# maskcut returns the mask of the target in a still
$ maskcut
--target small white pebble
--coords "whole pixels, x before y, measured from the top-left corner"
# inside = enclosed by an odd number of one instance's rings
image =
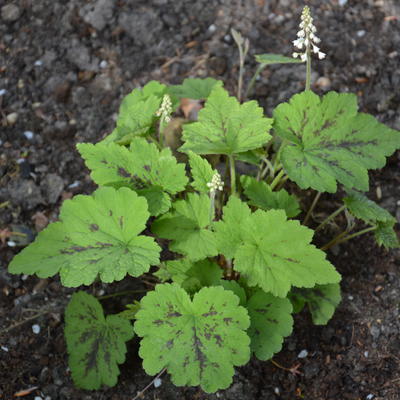
[[[39,67],[43,65],[43,61],[42,60],[38,60],[36,61],[35,61],[34,65]]]
[[[8,352],[9,351],[8,347],[4,346],[1,346],[1,348],[4,352]]]
[[[75,188],[80,186],[80,181],[75,181],[67,187],[70,189]]]
[[[21,164],[25,162],[25,158],[20,158],[16,160],[17,165],[18,164]]]
[[[155,388],[157,388],[161,386],[162,382],[163,381],[159,378],[157,378],[153,381],[155,382],[153,383]]]
[[[365,36],[366,32],[365,30],[360,30],[356,32],[358,37],[360,37],[360,38],[364,36]]]
[[[300,358],[306,358],[308,354],[308,351],[304,349],[305,350],[303,350],[299,353],[297,357]]]
[[[16,122],[18,118],[18,114],[15,112],[11,113],[6,116],[7,123],[11,125],[14,125]]]
[[[366,352],[365,350],[364,355],[367,359],[369,355],[369,352],[367,351]]]
[[[24,274],[24,276],[23,274],[21,278],[24,282],[25,281],[28,279],[28,275]]]
[[[107,68],[108,64],[109,63],[105,60],[102,60],[99,65],[101,69],[103,69]]]
[[[382,199],[382,190],[380,186],[377,186],[376,189],[376,193],[378,200]]]
[[[97,295],[99,296],[103,296],[105,294],[105,290],[104,289],[100,289],[99,291],[98,289]]]
[[[341,6],[342,6],[346,5],[348,0],[338,0],[338,4]]]
[[[374,397],[374,395],[372,394],[368,394],[366,398],[366,400],[372,400]]]
[[[208,27],[208,31],[211,33],[214,33],[217,29],[215,25],[213,24],[212,24]]]
[[[3,143],[3,142],[0,138],[0,147]]]
[[[6,94],[7,92],[7,90],[5,89],[0,89],[0,96],[2,96]]]
[[[38,324],[34,324],[33,326],[32,324],[32,330],[34,334],[39,334],[41,329],[39,325]]]
[[[349,295],[348,298],[350,301],[354,300],[354,297],[351,295]]]
[[[274,393],[278,395],[280,395],[280,389],[277,387],[274,388]]]
[[[228,34],[227,33],[224,37],[224,39],[227,43],[228,42],[231,40],[231,36]]]
[[[398,205],[396,206],[400,206],[400,200],[397,200],[396,204]]]
[[[16,246],[16,242],[15,242],[11,240],[9,240],[8,242],[7,240],[7,245],[10,247],[15,247]]]
[[[23,134],[28,140],[32,140],[34,136],[34,133],[31,131],[25,131]]]
[[[42,397],[38,396],[36,396],[35,395],[34,400],[43,400]]]

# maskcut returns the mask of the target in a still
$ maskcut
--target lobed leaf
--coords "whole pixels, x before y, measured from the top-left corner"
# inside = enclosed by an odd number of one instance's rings
[[[203,100],[208,98],[212,90],[216,87],[223,87],[223,82],[212,78],[207,78],[203,79],[199,78],[186,78],[181,85],[177,85],[169,87],[168,91],[174,96],[178,98],[188,98],[196,100]]]
[[[185,143],[181,146],[180,151],[185,152],[191,150],[198,154],[220,154],[231,155],[258,148],[264,145],[271,137],[268,133],[271,127],[272,120],[264,117],[262,108],[257,105],[257,102],[251,101],[241,104],[237,101],[235,97],[230,97],[227,91],[221,87],[215,87],[206,101],[205,106],[199,113],[198,123],[186,124],[183,128],[183,139]]]
[[[318,285],[314,288],[310,289],[293,288],[290,294],[290,298],[293,303],[297,304],[297,312],[301,310],[305,304],[307,304],[311,313],[314,325],[326,325],[333,315],[341,300],[341,295],[340,286],[337,282],[332,284],[322,285]]]
[[[399,248],[400,244],[399,239],[395,230],[394,231],[395,220],[384,222],[377,222],[377,228],[374,232],[375,239],[379,246],[383,245],[386,249],[390,249]]]
[[[191,300],[188,294],[176,284],[163,284],[156,286],[155,291],[148,293],[141,301],[141,310],[136,314],[137,320],[134,326],[135,332],[142,337],[139,353],[143,360],[143,366],[148,375],[155,375],[165,367],[170,374],[173,383],[178,386],[199,386],[208,393],[227,388],[231,383],[234,372],[233,366],[243,365],[249,360],[250,354],[249,344],[250,340],[246,333],[249,324],[249,320],[246,309],[240,306],[238,297],[221,287],[202,288]]]
[[[189,158],[189,162],[191,170],[191,174],[193,179],[191,186],[200,193],[209,193],[210,189],[207,185],[212,179],[216,171],[212,167],[207,160],[193,152],[189,150],[188,154]]]
[[[380,123],[373,116],[357,112],[357,100],[355,95],[330,92],[322,98],[310,91],[305,91],[292,97],[289,103],[280,104],[274,111],[274,127],[276,134],[285,140],[281,154],[281,161],[289,177],[297,183],[302,189],[312,188],[321,192],[335,192],[337,188],[337,181],[350,189],[354,188],[364,191],[368,191],[368,169],[375,169],[383,167],[386,161],[385,157],[391,155],[396,149],[400,148],[400,133],[389,128]]]
[[[209,257],[216,256],[218,253],[214,233],[208,229],[209,221],[210,199],[206,194],[199,195],[191,193],[186,200],[178,200],[173,205],[173,211],[163,215],[154,222],[151,228],[153,233],[162,238],[171,240],[170,249],[175,252],[185,255],[190,261],[197,261]]]
[[[296,216],[301,212],[299,203],[295,196],[290,194],[284,189],[277,191],[273,191],[267,183],[262,181],[258,181],[253,177],[242,175],[241,178],[241,183],[244,189],[244,194],[250,199],[249,204],[265,210],[276,209],[283,209],[289,219]]]
[[[130,149],[113,143],[106,144],[100,143],[95,145],[87,143],[79,143],[77,147],[87,166],[91,171],[91,178],[99,185],[129,186],[147,199],[151,215],[156,216],[167,211],[171,205],[170,197],[168,193],[172,195],[184,190],[188,180],[185,173],[185,165],[177,162],[175,157],[171,153],[170,149],[166,148],[160,151],[153,143],[148,143],[144,138],[136,138],[131,141]]]
[[[278,297],[285,297],[292,286],[301,287],[312,287],[316,284],[336,283],[340,281],[340,276],[333,267],[326,259],[326,254],[310,243],[314,232],[301,224],[297,221],[287,220],[284,210],[257,211],[251,214],[247,206],[238,199],[231,198],[223,210],[223,220],[215,223],[215,234],[220,252],[228,258],[234,258],[234,269],[239,272],[249,286],[258,286]]]
[[[126,347],[125,343],[134,336],[133,328],[128,320],[122,318],[117,315],[110,315],[105,317],[100,303],[96,298],[84,292],[78,292],[73,294],[65,313],[65,335],[69,357],[69,362],[72,378],[76,386],[89,390],[99,389],[102,385],[115,386],[119,372],[118,364],[125,362]]]
[[[158,264],[160,249],[152,238],[138,234],[145,229],[146,222],[149,217],[146,200],[127,188],[116,190],[110,187],[104,187],[95,191],[92,196],[80,195],[64,202],[60,215],[61,222],[51,224],[39,234],[35,241],[16,255],[10,264],[9,269],[10,273],[36,274],[42,278],[50,277],[59,272],[62,284],[69,287],[76,287],[83,284],[88,285],[92,283],[99,274],[101,281],[109,283],[120,280],[127,274],[137,277],[149,270],[150,266]]]
[[[277,298],[270,294],[259,290],[248,300],[246,307],[248,310],[251,324],[248,333],[251,339],[251,349],[259,360],[268,360],[277,352],[281,350],[283,341],[285,337],[290,335],[293,327],[292,308],[290,301],[286,298]]]

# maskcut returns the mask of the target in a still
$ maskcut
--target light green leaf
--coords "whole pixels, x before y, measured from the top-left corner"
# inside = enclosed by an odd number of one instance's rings
[[[73,294],[65,313],[65,335],[69,357],[69,365],[74,383],[78,387],[89,390],[99,389],[102,385],[113,386],[117,383],[119,372],[118,364],[125,362],[126,347],[125,343],[134,336],[134,331],[129,321],[116,315],[110,315],[105,317],[101,305],[96,298],[84,292],[78,292]]]
[[[200,385],[203,390],[208,393],[227,388],[231,384],[235,366],[244,365],[249,359],[250,355],[249,344],[250,340],[245,331],[249,325],[249,320],[246,309],[238,305],[240,300],[230,291],[225,290],[221,287],[204,288],[194,295],[192,301],[186,292],[176,284],[163,284],[156,286],[155,291],[148,293],[141,301],[141,309],[137,314],[137,320],[134,327],[136,333],[142,337],[139,353],[143,360],[143,366],[148,375],[155,375],[165,367],[171,375],[172,382],[178,386],[195,386]]]
[[[165,262],[165,268],[169,275],[171,280],[177,283],[188,292],[192,293],[198,291],[203,287],[216,285],[222,277],[222,270],[216,263],[208,260],[202,260],[195,263],[186,258]]]
[[[399,239],[395,230],[394,231],[395,220],[385,222],[377,222],[377,228],[374,232],[375,239],[379,246],[383,245],[386,249],[390,249],[399,248],[400,244]]]
[[[306,189],[310,187],[321,192],[335,192],[337,188],[337,181],[350,189],[354,188],[364,191],[368,191],[368,169],[375,169],[383,167],[386,161],[385,157],[391,155],[396,149],[400,148],[400,133],[391,129],[380,123],[373,116],[357,112],[357,99],[355,95],[331,92],[321,98],[310,91],[305,91],[292,97],[289,103],[280,104],[274,111],[274,127],[276,134],[285,140],[281,156],[282,163],[290,179],[296,182],[301,188]]]
[[[290,194],[284,189],[277,191],[272,191],[270,187],[266,182],[258,181],[253,177],[242,175],[241,178],[241,183],[244,189],[245,195],[250,199],[249,204],[265,210],[276,209],[283,209],[286,213],[287,217],[290,218],[297,216],[301,212],[299,203],[295,196]]]
[[[213,176],[214,176],[215,172],[207,160],[203,158],[195,153],[191,151],[188,152],[189,158],[189,163],[191,168],[191,172],[193,179],[191,186],[196,190],[201,193],[207,193],[211,190],[207,185],[207,183],[211,182]]]
[[[267,53],[263,54],[255,55],[256,62],[267,65],[276,64],[298,63],[303,63],[303,61],[302,60],[290,57],[283,56],[278,54]]]
[[[184,125],[183,134],[184,145],[179,150],[187,153],[190,149],[198,154],[222,154],[231,155],[259,148],[269,141],[271,137],[268,133],[271,127],[272,120],[264,117],[262,108],[257,105],[257,102],[251,101],[241,104],[237,101],[235,97],[230,97],[227,91],[221,87],[216,87],[212,91],[206,102],[205,106],[199,113],[198,122]]]
[[[386,222],[390,222],[394,221],[394,217],[386,210],[371,200],[367,198],[364,194],[353,191],[349,191],[348,196],[343,199],[344,203],[348,209],[351,214],[355,217],[360,219],[367,223]]]
[[[108,144],[113,142],[117,142],[121,144],[129,144],[134,137],[141,136],[145,136],[152,133],[156,119],[156,113],[160,106],[163,95],[166,93],[167,87],[155,81],[150,81],[141,89],[135,89],[122,100],[117,121],[117,125],[114,131],[100,143]]]
[[[231,196],[223,209],[223,220],[214,223],[215,236],[219,252],[225,255],[229,259],[233,258],[238,247],[244,243],[245,237],[243,233],[245,225],[249,222],[251,214],[250,208],[238,198],[235,196]]]
[[[307,304],[312,315],[313,323],[317,325],[326,325],[333,315],[341,300],[341,295],[340,286],[337,282],[333,284],[321,285],[316,285],[316,287],[311,289],[293,288],[289,296],[292,302],[299,304]]]
[[[284,337],[291,335],[293,324],[293,319],[291,315],[292,311],[292,306],[290,302],[287,298],[278,298],[268,293],[261,291],[257,291],[248,301],[246,307],[249,313],[251,324],[248,333],[251,339],[251,349],[260,360],[268,360],[276,353],[281,350]]]
[[[76,146],[91,171],[91,178],[99,185],[124,185],[134,189],[148,200],[150,213],[155,216],[168,211],[170,204],[170,198],[168,194],[175,194],[183,190],[188,182],[185,172],[185,165],[177,162],[168,147],[159,151],[154,143],[148,143],[144,138],[136,138],[131,141],[130,150],[114,143],[105,144],[101,143],[95,144],[81,143]]]
[[[137,277],[148,271],[151,265],[158,265],[160,249],[152,237],[139,235],[145,228],[146,222],[149,217],[146,200],[127,188],[116,190],[110,187],[103,187],[94,192],[92,196],[79,195],[70,200],[66,200],[62,207],[60,217],[61,221],[49,225],[45,230],[41,232],[33,243],[19,253],[11,262],[9,268],[10,273],[36,274],[42,278],[53,276],[59,272],[62,284],[69,287],[76,287],[83,284],[90,285],[99,274],[101,280],[108,283],[123,279],[126,274]]]
[[[223,86],[223,82],[212,78],[207,78],[203,79],[197,78],[186,78],[181,85],[177,85],[169,87],[168,91],[173,95],[179,98],[187,98],[199,100],[203,100],[208,98],[213,88]]]
[[[259,166],[260,163],[263,157],[265,157],[265,150],[262,148],[258,148],[260,149],[251,150],[241,153],[236,154],[235,157],[236,160],[244,162],[252,165]]]
[[[304,226],[300,225],[299,221],[287,220],[284,210],[257,211],[251,215],[246,205],[240,205],[240,199],[230,199],[224,210],[223,220],[215,224],[215,230],[220,252],[228,258],[234,258],[234,269],[240,273],[249,286],[259,286],[265,291],[279,297],[285,297],[292,286],[301,287],[312,287],[316,284],[335,283],[340,281],[340,276],[325,258],[325,253],[310,243],[313,235],[313,231]]]
[[[245,306],[247,301],[247,298],[245,289],[237,282],[233,280],[227,280],[221,279],[216,286],[221,285],[225,290],[229,290],[233,292],[240,300],[239,304],[243,306]]]
[[[158,218],[152,225],[152,232],[159,237],[172,240],[170,246],[170,250],[177,252],[186,256],[192,261],[196,261],[217,255],[218,253],[215,241],[215,236],[213,232],[207,228],[209,224],[209,218],[210,200],[208,196],[204,194],[200,195],[190,193],[187,200],[178,200],[173,205],[173,211],[166,214]]]

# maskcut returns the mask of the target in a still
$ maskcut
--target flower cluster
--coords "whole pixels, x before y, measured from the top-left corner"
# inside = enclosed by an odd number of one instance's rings
[[[170,96],[167,93],[163,98],[160,108],[156,113],[156,116],[160,117],[167,123],[169,123],[171,119],[170,115],[172,112],[172,104]]]
[[[294,46],[303,52],[294,52],[293,55],[294,58],[300,57],[302,61],[307,61],[307,56],[311,51],[318,55],[319,59],[325,58],[326,54],[321,51],[317,44],[321,41],[316,35],[316,28],[313,24],[313,19],[311,16],[309,7],[305,6],[302,13],[301,17],[300,30],[297,34],[298,39],[293,41]]]
[[[221,179],[221,177],[219,173],[217,171],[213,176],[211,182],[207,183],[207,185],[210,189],[210,192],[216,192],[217,190],[222,191],[223,189],[224,182]]]

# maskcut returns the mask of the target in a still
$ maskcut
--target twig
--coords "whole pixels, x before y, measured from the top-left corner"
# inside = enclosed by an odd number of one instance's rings
[[[160,378],[160,377],[166,370],[166,368],[164,368],[147,386],[136,394],[136,395],[133,399],[133,400],[137,400],[138,398],[143,396],[144,392],[145,392],[153,385],[156,380]]]
[[[317,194],[314,199],[312,204],[307,213],[303,222],[303,225],[306,225],[308,222],[316,205],[317,205],[319,199],[322,193],[321,192],[317,192]]]
[[[26,323],[50,312],[55,311],[53,310],[48,310],[41,312],[34,315],[25,319],[25,320],[19,322],[9,327],[5,328],[0,331],[0,335],[1,335],[10,331]]]

